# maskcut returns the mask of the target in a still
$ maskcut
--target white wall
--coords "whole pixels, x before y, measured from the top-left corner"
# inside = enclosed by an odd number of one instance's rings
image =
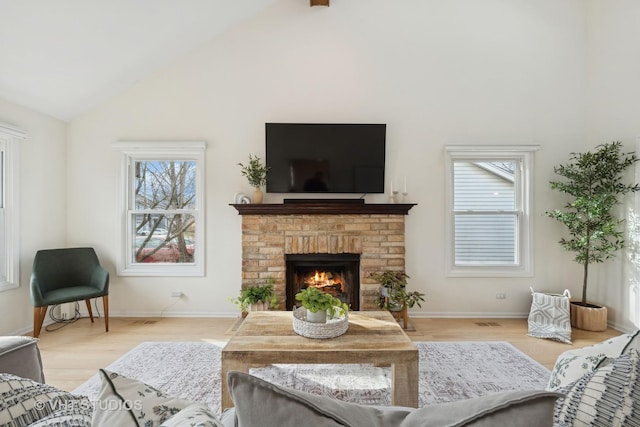
[[[68,208],[67,223],[69,244],[93,244],[112,275],[110,305],[114,315],[163,314],[167,315],[238,314],[226,297],[235,296],[240,288],[240,218],[229,204],[237,191],[250,191],[236,164],[252,153],[264,156],[264,123],[270,121],[311,122],[387,122],[387,179],[401,179],[406,173],[411,201],[418,203],[407,218],[407,271],[411,277],[410,286],[427,293],[427,302],[415,315],[510,315],[527,313],[530,305],[529,285],[540,290],[578,290],[581,281],[575,277],[580,268],[569,263],[570,257],[556,244],[560,228],[541,213],[558,205],[548,187],[553,165],[566,159],[568,153],[585,147],[587,48],[585,5],[581,0],[484,0],[408,0],[401,2],[377,0],[335,0],[330,7],[310,7],[302,0],[281,0],[254,18],[138,84],[116,98],[70,123],[68,141]],[[530,279],[484,279],[446,278],[444,274],[444,144],[540,144],[541,150],[536,154],[535,233],[536,276]],[[131,278],[115,276],[120,227],[117,209],[119,157],[110,144],[119,139],[208,140],[206,180],[207,191],[206,278]],[[172,306],[171,290],[182,290],[187,297]],[[368,197],[367,202],[385,202],[386,196]],[[282,195],[267,195],[267,201],[280,202]],[[506,300],[495,300],[497,291],[507,295]]]
[[[29,283],[33,259],[36,251],[41,249],[65,246],[66,224],[66,123],[14,104],[0,100],[0,121],[14,126],[28,133],[28,139],[20,143],[19,187],[18,191],[20,202],[20,287],[0,293],[0,335],[7,334],[28,332],[32,330],[33,308],[30,302]]]
[[[588,60],[588,143],[592,146],[601,143],[613,141],[622,141],[627,151],[634,151],[640,132],[640,45],[640,28],[638,24],[640,17],[640,3],[633,0],[590,0],[588,10],[589,45]],[[639,286],[640,232],[638,204],[634,204],[633,197],[628,197],[623,209],[630,234],[627,238],[628,248],[616,261],[595,267],[589,281],[590,297],[609,307],[609,320],[621,328],[628,329],[639,326],[637,299],[632,298]]]

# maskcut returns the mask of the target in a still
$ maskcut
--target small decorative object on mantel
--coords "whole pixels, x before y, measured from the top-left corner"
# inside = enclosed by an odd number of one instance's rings
[[[389,203],[393,204],[398,203],[398,192],[397,188],[394,187],[393,182],[392,180],[390,183],[390,194]]]
[[[401,203],[407,203],[408,199],[407,179],[406,175],[405,174],[404,179],[404,187],[402,193]]]
[[[244,193],[239,192],[241,193],[236,193],[234,197],[234,203],[237,204],[251,204],[251,199]]]
[[[567,180],[550,182],[551,188],[572,196],[563,209],[545,212],[546,216],[556,219],[568,228],[569,238],[562,237],[559,242],[564,249],[575,253],[575,261],[583,266],[582,301],[572,301],[570,305],[571,326],[588,331],[603,331],[607,329],[607,307],[587,303],[587,290],[588,268],[591,263],[600,263],[615,257],[624,246],[624,232],[620,227],[623,221],[614,215],[614,209],[620,202],[620,196],[640,190],[639,183],[624,183],[625,170],[640,160],[633,152],[621,153],[622,142],[614,142],[607,144],[597,145],[595,152],[572,153],[570,157],[571,162],[554,167],[554,172]]]
[[[253,194],[253,203],[257,204],[261,204],[263,200],[263,193],[260,187],[265,185],[267,181],[268,170],[270,169],[263,164],[258,156],[254,156],[250,154],[249,157],[249,162],[246,166],[242,163],[238,163],[241,168],[242,175],[246,177],[250,185],[252,185],[255,190]]]
[[[310,5],[311,7],[316,6],[329,6],[330,4],[330,0],[310,0]]]

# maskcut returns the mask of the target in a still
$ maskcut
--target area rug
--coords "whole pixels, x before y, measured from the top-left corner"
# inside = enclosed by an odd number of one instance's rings
[[[414,342],[419,351],[419,406],[476,397],[501,391],[514,390],[545,389],[550,373],[546,368],[507,342]],[[144,342],[105,368],[126,376],[140,380],[171,395],[206,403],[216,412],[220,411],[220,357],[224,342]],[[347,401],[364,404],[390,405],[390,369],[366,365],[271,365],[267,367],[251,370],[252,374],[274,383]],[[74,390],[74,394],[85,395],[94,401],[99,392],[100,380],[97,374]]]

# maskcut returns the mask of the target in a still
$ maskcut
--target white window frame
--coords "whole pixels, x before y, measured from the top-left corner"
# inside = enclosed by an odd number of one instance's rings
[[[445,146],[446,190],[446,228],[447,232],[446,245],[446,273],[448,277],[532,277],[534,270],[533,247],[533,220],[531,216],[533,204],[533,178],[534,154],[540,146],[528,145],[508,145],[503,146],[487,145],[480,146],[458,145]],[[515,238],[516,252],[516,264],[504,265],[456,265],[455,248],[454,177],[454,162],[460,160],[474,161],[509,160],[515,160],[520,167],[516,174],[515,190],[517,218],[518,225]]]
[[[0,164],[1,182],[2,187],[1,194],[2,198],[0,208],[0,253],[2,257],[0,264],[0,291],[14,289],[19,286],[19,203],[18,191],[19,185],[19,143],[27,138],[27,134],[23,131],[6,124],[0,122],[0,151],[2,164]]]
[[[206,143],[202,141],[120,141],[113,144],[113,147],[122,152],[121,175],[121,191],[119,211],[122,227],[120,260],[117,266],[117,274],[121,276],[204,276],[205,245],[204,241],[205,229],[204,176]],[[196,232],[194,262],[190,263],[169,264],[165,263],[133,263],[134,256],[133,252],[134,244],[131,239],[135,238],[131,232],[133,228],[131,221],[134,206],[133,181],[133,168],[136,161],[146,161],[148,160],[194,160],[196,164],[196,202],[195,211],[189,211],[194,215]]]
[[[640,267],[640,239],[637,232],[640,228],[640,192],[634,192],[634,201],[635,207],[633,216],[627,219],[627,223],[630,224],[630,231],[635,233],[637,241],[630,241],[631,245],[635,245],[636,250],[631,255],[631,263],[636,265],[634,276],[631,280],[632,284],[629,288],[629,309],[634,325],[640,325]],[[640,182],[640,162],[635,163],[635,182]],[[636,155],[640,158],[640,136],[636,140]]]

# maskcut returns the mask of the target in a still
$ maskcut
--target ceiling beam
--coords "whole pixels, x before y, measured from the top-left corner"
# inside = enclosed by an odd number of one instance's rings
[[[310,6],[329,6],[330,0],[310,0]]]

